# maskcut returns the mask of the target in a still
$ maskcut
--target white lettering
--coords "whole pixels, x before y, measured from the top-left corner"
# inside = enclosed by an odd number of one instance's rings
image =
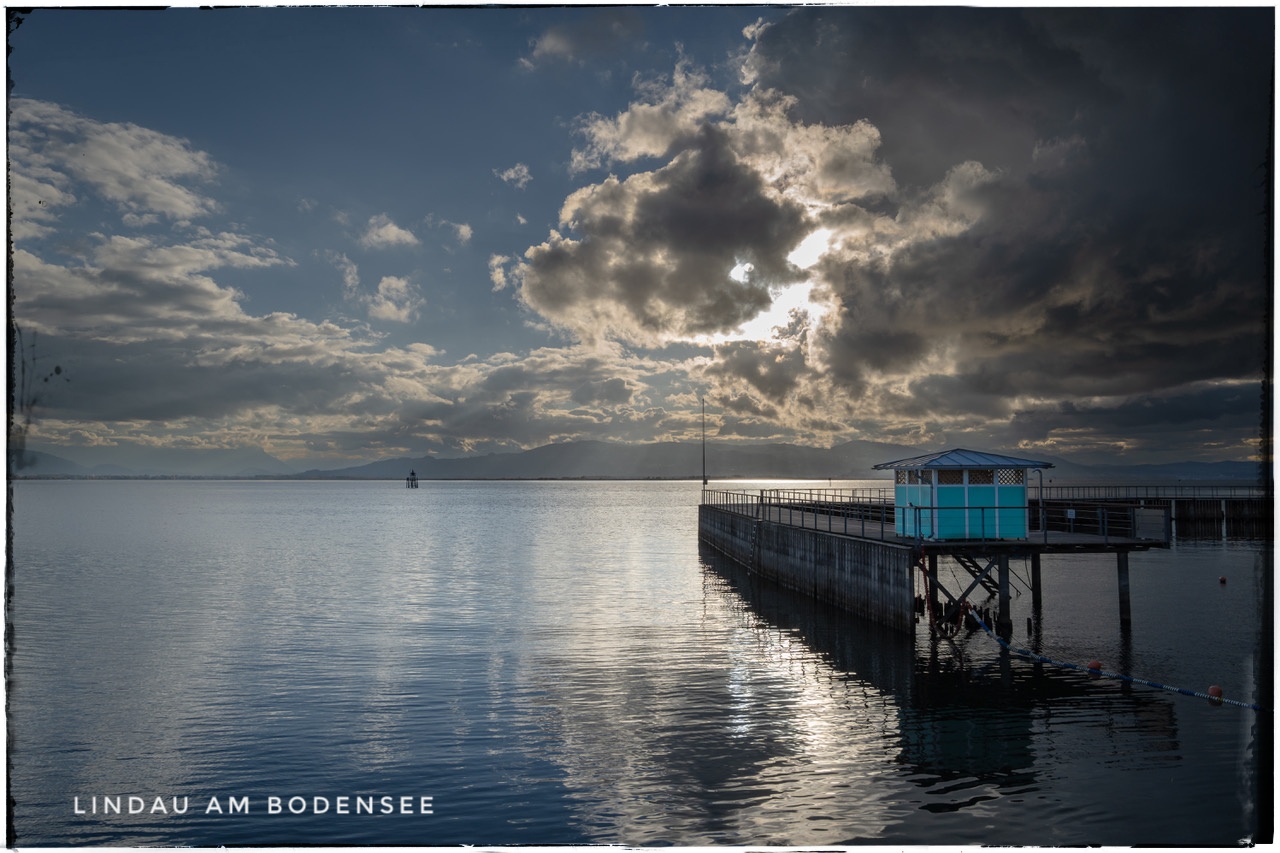
[[[279,814],[282,809],[280,796],[268,796],[268,814]]]
[[[86,812],[80,808],[79,799],[80,798],[76,797],[73,800],[73,813],[78,814],[85,814]],[[96,796],[94,799],[95,811],[96,813]]]
[[[230,813],[234,814],[238,813],[247,814],[249,810],[248,796],[241,797],[238,802],[234,796],[229,798],[228,804]]]
[[[209,814],[215,812],[221,814],[223,810],[217,796],[210,798],[205,810],[205,814]]]
[[[358,796],[357,799],[357,814],[366,813],[373,813],[374,809],[373,804],[375,799],[371,796],[366,798]]]
[[[145,809],[145,802],[142,797],[134,796],[130,796],[128,799],[128,807],[130,815],[140,813]]]
[[[305,812],[306,808],[306,801],[304,797],[298,796],[294,796],[289,799],[288,804],[288,808],[292,814],[300,814]],[[295,801],[297,805],[295,808]]]
[[[410,796],[402,796],[400,799],[400,814],[413,814],[413,798]]]
[[[328,811],[330,805],[328,799],[324,797],[317,796],[313,798],[313,814],[322,814]]]
[[[350,797],[346,796],[340,796],[336,798],[335,811],[336,814],[349,814],[348,802]]]
[[[121,801],[120,797],[116,797],[113,802],[112,797],[103,796],[103,813],[106,814],[112,813],[117,814],[121,814]]]
[[[381,814],[389,814],[394,813],[394,802],[392,796],[383,796],[380,801],[381,803]]]
[[[182,806],[180,810],[178,807],[178,799],[176,796],[172,798],[172,809],[174,814],[185,814],[188,810],[189,804],[188,797],[184,796],[182,799]]]
[[[150,811],[153,814],[158,813],[167,814],[167,810],[161,797],[156,797]]]
[[[434,814],[433,807],[433,796],[422,796],[420,799],[420,814]]]

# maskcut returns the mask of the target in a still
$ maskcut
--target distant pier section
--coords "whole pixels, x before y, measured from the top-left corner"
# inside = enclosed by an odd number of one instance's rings
[[[979,598],[996,600],[995,625],[1007,637],[1012,628],[1009,610],[1010,559],[1029,561],[1033,612],[1037,621],[1043,604],[1040,580],[1043,556],[1072,553],[1116,554],[1120,618],[1126,629],[1130,621],[1128,554],[1134,551],[1169,547],[1178,526],[1213,524],[1214,533],[1238,522],[1261,526],[1269,537],[1271,499],[1254,488],[1212,490],[1188,487],[1097,487],[1043,486],[1043,473],[1051,463],[958,449],[876,465],[894,472],[893,488],[867,490],[827,489],[703,490],[699,511],[699,540],[758,574],[877,622],[912,631],[918,614],[926,611],[932,624],[950,625]],[[969,584],[964,588],[948,589],[938,575],[939,560],[952,561]]]

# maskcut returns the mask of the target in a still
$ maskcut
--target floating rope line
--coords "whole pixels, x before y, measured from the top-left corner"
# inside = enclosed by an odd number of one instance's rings
[[[1017,655],[1063,668],[1075,670],[1106,678],[1139,684],[1183,695],[1205,699],[1217,704],[1227,704],[1251,709],[1255,711],[1264,711],[1259,705],[1164,684],[1146,679],[1066,662],[1057,661],[1023,648],[1015,648],[991,630],[983,620],[972,611],[969,615],[1003,648]]]

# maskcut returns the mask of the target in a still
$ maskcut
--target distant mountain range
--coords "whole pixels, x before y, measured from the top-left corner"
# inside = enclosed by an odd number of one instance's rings
[[[524,451],[455,458],[429,456],[393,458],[351,467],[299,471],[259,449],[231,450],[140,450],[132,456],[118,456],[112,464],[83,465],[46,452],[27,451],[20,468],[12,451],[9,460],[10,477],[200,477],[320,479],[404,479],[412,469],[420,479],[700,479],[703,449],[700,442],[629,444],[598,441],[575,441],[544,446]],[[854,440],[828,449],[782,444],[747,445],[711,442],[706,445],[706,472],[711,479],[871,479],[885,476],[873,465],[938,450]],[[1033,458],[1054,463],[1045,480],[1080,482],[1257,481],[1258,465],[1248,461],[1188,462],[1153,465],[1083,465],[1062,458],[1033,454]],[[992,450],[1014,456],[1027,456],[1020,451]]]

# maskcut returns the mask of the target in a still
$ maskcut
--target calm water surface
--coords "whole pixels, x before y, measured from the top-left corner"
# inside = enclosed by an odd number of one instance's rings
[[[698,845],[933,844],[1235,844],[1270,827],[1271,715],[1011,659],[981,632],[940,643],[899,636],[754,581],[699,547],[696,532],[697,483],[448,482],[409,491],[396,482],[16,482],[12,518],[12,667],[9,685],[11,820],[17,845],[562,844]],[[1233,698],[1270,705],[1270,618],[1262,603],[1271,544],[1210,540],[1132,556],[1132,632],[1120,633],[1113,557],[1046,557],[1042,653],[1202,691],[1213,682]],[[382,814],[385,795],[398,810],[401,797],[431,797],[429,814]],[[1030,594],[1014,600],[1015,641],[1023,646]],[[115,798],[124,814],[103,814],[104,798]],[[359,797],[377,812],[356,814]]]

